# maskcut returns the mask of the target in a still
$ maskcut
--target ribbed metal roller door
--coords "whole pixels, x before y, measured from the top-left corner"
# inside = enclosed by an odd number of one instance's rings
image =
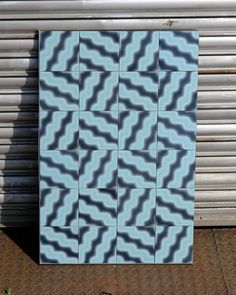
[[[196,191],[196,206],[195,215],[196,225],[236,225],[236,49],[236,1],[230,1],[175,0],[145,1],[95,1],[91,0],[85,1],[76,0],[72,1],[0,1],[0,184],[0,226],[29,226],[37,224],[38,214],[38,171],[37,156],[38,80],[37,76],[38,58],[38,41],[37,30],[89,30],[156,29],[162,30],[169,29],[196,29],[200,31],[200,51],[199,68],[197,146]]]

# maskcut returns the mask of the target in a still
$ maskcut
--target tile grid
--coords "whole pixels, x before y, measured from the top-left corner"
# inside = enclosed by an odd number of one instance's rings
[[[118,137],[117,150],[118,148],[117,152],[118,154],[118,149],[120,152],[119,139],[119,135],[118,133]],[[155,182],[155,190],[157,190],[157,182]],[[117,193],[117,204],[118,204],[119,197]],[[119,106],[119,102],[118,105],[118,114],[120,113]],[[118,192],[117,182],[116,185],[116,192]],[[159,110],[157,108],[156,114],[158,114]],[[118,123],[119,121],[120,115],[119,117],[118,115]],[[156,147],[156,151],[158,151],[158,147]],[[119,82],[120,80],[120,74],[119,76]],[[80,111],[80,108],[78,112],[80,113],[81,109]],[[118,217],[116,221],[117,223],[118,221]],[[154,223],[154,224],[156,228],[156,223]],[[118,158],[118,156],[116,159],[117,162]],[[157,173],[157,168],[156,171],[155,173]],[[117,205],[117,210],[118,210],[118,206]],[[119,127],[119,122],[118,125]],[[156,155],[157,157],[157,152]],[[119,172],[119,167],[118,170]],[[120,41],[120,38],[119,39]],[[120,71],[120,68],[119,69]],[[119,89],[118,90],[119,92]]]

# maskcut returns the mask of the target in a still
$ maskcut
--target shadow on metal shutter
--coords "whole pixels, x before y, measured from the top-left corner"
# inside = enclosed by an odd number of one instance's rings
[[[236,57],[235,53],[236,43],[236,1],[193,1],[183,0],[176,3],[170,0],[150,1],[135,1],[135,8],[132,1],[81,1],[76,1],[18,1],[0,1],[0,184],[0,226],[31,226],[37,224],[38,214],[37,131],[38,104],[37,73],[38,59],[37,46],[37,30],[68,30],[99,29],[103,30],[142,29],[179,29],[183,30],[196,29],[200,31],[200,48],[198,102],[197,152],[196,187],[197,185],[195,220],[196,226],[219,225],[236,225]]]

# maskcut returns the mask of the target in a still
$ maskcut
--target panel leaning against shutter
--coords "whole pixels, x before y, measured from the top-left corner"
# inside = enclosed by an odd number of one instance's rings
[[[169,30],[195,29],[200,31],[200,44],[197,128],[196,204],[195,225],[236,225],[236,56],[235,52],[236,40],[236,2],[232,0],[223,1],[183,0],[176,2],[171,0],[149,1],[135,1],[135,9],[131,1],[111,1],[103,0],[83,1],[1,1],[0,6],[0,226],[32,226],[36,224],[38,219],[38,182],[37,143],[38,121],[38,80],[37,76],[38,64],[38,37],[37,30],[119,30],[125,29],[138,30],[142,29]]]

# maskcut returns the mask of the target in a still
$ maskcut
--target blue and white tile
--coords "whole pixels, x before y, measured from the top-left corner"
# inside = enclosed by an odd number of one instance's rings
[[[157,71],[158,69],[159,40],[159,32],[155,31],[121,31],[120,34],[120,71]]]
[[[117,236],[116,227],[109,227],[101,226],[103,227],[95,226],[97,227],[89,226],[81,226],[79,230],[79,263],[84,264],[88,263],[91,264],[116,264],[116,240]]]
[[[80,31],[80,71],[118,71],[119,65],[119,33],[114,31]]]
[[[164,31],[160,33],[160,47],[159,62],[160,70],[181,71],[198,71],[198,57],[199,37],[199,33],[196,31]]]
[[[120,72],[119,81],[119,110],[129,110],[133,111],[152,110],[157,110],[158,85],[158,73],[142,72]]]
[[[98,150],[80,150],[80,158],[79,181],[79,188],[115,188],[117,185],[117,151],[113,150],[114,151]]]
[[[79,117],[78,112],[72,112],[60,111],[52,112],[40,111],[40,149],[45,150],[74,150],[78,149],[79,131]]]
[[[178,111],[158,111],[158,123],[157,130],[158,128],[157,143],[158,141],[157,148],[160,149],[196,149],[196,112]]]
[[[122,188],[155,188],[156,184],[156,151],[152,150],[153,151],[133,151],[121,150],[118,154],[118,186]]]
[[[157,144],[156,140],[157,136],[157,111],[120,111],[119,114],[119,149],[132,150],[147,150],[156,149]]]
[[[156,226],[155,249],[155,263],[166,264],[176,264],[183,263],[187,264],[192,263],[193,234],[193,226]]]
[[[96,150],[94,149],[105,150],[114,150],[118,148],[118,111],[81,111],[79,115],[79,126],[80,130],[79,135],[79,145],[81,149],[91,149]]]
[[[40,227],[40,264],[78,264],[78,226],[71,227]]]
[[[194,199],[195,193],[194,189],[157,189],[156,215],[157,226],[162,225],[168,225],[172,226],[176,225],[181,226],[193,226],[194,212]]]
[[[161,71],[159,74],[159,82],[158,105],[158,110],[171,111],[175,110],[188,111],[196,111],[197,99],[197,84],[198,76],[197,72],[183,72]]]
[[[124,226],[118,226],[117,230],[117,263],[123,264],[140,263],[154,263],[154,236],[155,234],[154,227],[146,227]]]
[[[39,58],[40,66],[40,71],[79,71],[79,31],[39,31],[40,49],[40,60]]]
[[[157,188],[195,188],[195,157],[196,153],[195,150],[162,150],[157,152]]]
[[[40,103],[40,110],[49,111],[77,111],[79,108],[79,72],[41,72],[40,75],[39,89]]]
[[[78,225],[78,189],[52,189],[42,189],[40,192],[40,226],[74,226]]]
[[[156,189],[118,189],[118,226],[154,226],[155,217],[156,199]]]
[[[78,164],[79,160],[77,151],[50,151],[40,150],[40,188],[78,188]]]
[[[80,189],[79,194],[79,222],[80,226],[116,226],[117,220],[117,194],[116,189]]]

